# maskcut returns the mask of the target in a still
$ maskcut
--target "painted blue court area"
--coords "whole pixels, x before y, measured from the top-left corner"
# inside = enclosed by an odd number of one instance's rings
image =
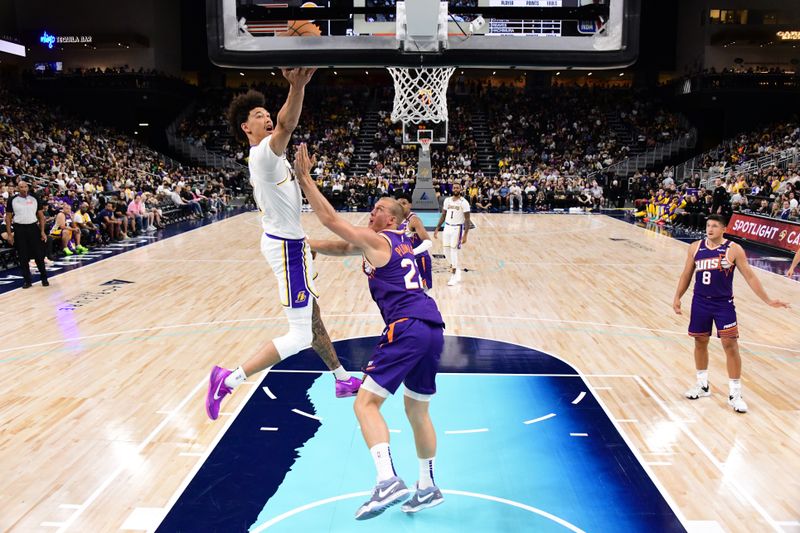
[[[375,481],[375,470],[352,410],[353,399],[335,399],[333,377],[323,372],[317,355],[307,351],[282,363],[266,376],[159,527],[158,532],[203,531],[348,532],[352,531],[419,532],[469,531],[492,532],[525,531],[685,531],[680,522],[579,375],[566,363],[536,350],[496,341],[447,336],[431,413],[438,435],[436,480],[446,496],[443,505],[408,517],[395,506],[373,520],[358,523],[353,517],[356,509],[367,497]],[[396,469],[410,487],[417,481],[418,467],[412,434],[404,414],[401,394],[386,401],[383,412],[391,432],[391,446]],[[372,352],[377,336],[334,343],[346,368],[360,368]],[[236,394],[248,394],[251,387],[242,387]]]

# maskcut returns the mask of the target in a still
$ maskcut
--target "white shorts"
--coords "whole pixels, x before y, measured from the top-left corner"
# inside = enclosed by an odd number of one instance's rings
[[[463,232],[463,225],[461,224],[456,225],[446,224],[443,231],[443,246],[451,248],[459,249],[461,248],[461,244]]]
[[[281,304],[286,307],[299,308],[307,306],[312,298],[317,298],[318,294],[314,282],[316,275],[314,269],[310,246],[306,244],[305,239],[286,239],[262,234],[261,245],[262,253],[270,265],[277,280]]]

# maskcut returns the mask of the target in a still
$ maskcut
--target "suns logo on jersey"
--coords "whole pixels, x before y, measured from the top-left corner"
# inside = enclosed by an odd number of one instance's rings
[[[703,271],[720,270],[729,271],[734,266],[730,263],[725,255],[720,256],[716,258],[699,259],[695,261],[695,267],[697,271]]]
[[[300,303],[304,302],[307,298],[306,292],[304,291],[299,291],[297,297],[295,301],[295,303]]]

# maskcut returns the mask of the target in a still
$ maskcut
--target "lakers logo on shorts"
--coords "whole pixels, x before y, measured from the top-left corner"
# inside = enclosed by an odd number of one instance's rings
[[[297,297],[295,301],[295,303],[301,303],[305,302],[307,298],[306,291],[302,290],[298,292]]]

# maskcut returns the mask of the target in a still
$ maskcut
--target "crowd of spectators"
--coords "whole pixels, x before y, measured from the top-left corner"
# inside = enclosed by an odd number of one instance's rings
[[[495,87],[474,83],[459,86],[459,90],[448,95],[449,105],[448,145],[431,148],[431,160],[435,188],[440,195],[447,195],[454,180],[473,192],[467,196],[475,209],[499,212],[512,209],[525,211],[620,204],[624,202],[625,188],[612,178],[588,179],[589,172],[602,170],[625,157],[631,151],[670,141],[684,132],[676,117],[646,95],[637,91],[554,88],[536,93],[512,86]],[[338,209],[369,209],[380,194],[412,191],[416,179],[418,146],[402,144],[402,124],[391,122],[392,91],[367,93],[348,86],[334,92],[324,85],[307,87],[303,113],[294,140],[307,142],[320,161],[315,171],[321,189]],[[180,125],[179,132],[188,142],[214,150],[246,164],[247,148],[235,142],[229,133],[224,111],[237,89],[206,91],[193,112]],[[365,172],[353,173],[351,163],[362,124],[362,111],[369,100],[377,114],[375,135],[368,141],[369,161]],[[487,117],[495,168],[486,174],[480,169],[474,119],[477,108]],[[275,115],[285,99],[285,87],[278,79],[276,83],[251,86],[265,94],[269,111]],[[629,133],[629,145],[621,142],[609,124],[609,116],[616,116]]]
[[[678,186],[670,173],[643,175],[638,173],[633,179],[636,202],[640,216],[656,223],[677,225],[697,230],[703,230],[706,215],[716,213],[729,218],[734,212],[750,213],[784,220],[800,222],[800,208],[797,203],[800,192],[800,164],[796,163],[800,155],[800,124],[795,121],[786,121],[740,135],[731,142],[725,143],[705,159],[707,166],[706,171],[715,170],[719,177],[707,187],[702,187],[700,176],[694,176]],[[748,170],[742,170],[742,163],[756,160],[762,156],[777,153],[789,154],[786,163],[755,165]]]
[[[60,251],[67,255],[84,252],[87,244],[125,238],[135,233],[152,232],[162,227],[170,218],[165,213],[176,212],[198,217],[224,209],[229,205],[231,190],[242,185],[243,176],[225,170],[182,166],[134,139],[97,124],[77,118],[35,100],[0,89],[0,195],[0,215],[5,211],[5,200],[14,196],[19,180],[26,180],[43,204],[51,240],[51,258]],[[65,233],[72,237],[64,241]]]
[[[712,150],[699,162],[698,166],[722,174],[729,172],[739,165],[756,160],[760,157],[777,153],[795,147],[798,142],[798,121],[787,121],[768,125],[750,132],[742,133],[734,139],[719,146],[717,150]]]

